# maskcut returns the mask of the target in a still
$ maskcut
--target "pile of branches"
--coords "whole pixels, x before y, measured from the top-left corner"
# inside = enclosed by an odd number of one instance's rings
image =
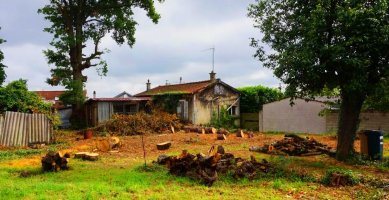
[[[151,113],[140,112],[130,115],[114,114],[111,119],[106,122],[106,123],[97,129],[106,131],[113,132],[118,135],[136,135],[140,134],[153,132],[160,133],[164,131],[171,130],[171,127],[179,128],[182,126],[179,121],[179,120],[175,114],[171,114],[163,111],[155,110]]]
[[[335,156],[335,151],[326,145],[322,144],[311,138],[303,138],[297,135],[293,134],[286,134],[284,139],[275,142],[270,145],[265,145],[262,147],[250,147],[250,151],[260,152],[264,153],[280,155],[299,156],[310,156],[315,155],[326,154],[331,156]]]
[[[234,154],[224,152],[224,148],[222,146],[218,146],[217,151],[212,147],[207,156],[200,153],[196,155],[190,154],[184,149],[181,154],[177,156],[172,156],[160,155],[158,158],[157,163],[168,167],[170,174],[178,176],[187,176],[199,180],[206,185],[211,186],[218,179],[219,175],[227,174],[227,172],[232,172],[234,178],[243,178],[254,179],[258,173],[267,173],[271,168],[270,163],[263,159],[262,162],[258,162],[252,155],[250,160],[246,160],[241,158],[235,158]]]

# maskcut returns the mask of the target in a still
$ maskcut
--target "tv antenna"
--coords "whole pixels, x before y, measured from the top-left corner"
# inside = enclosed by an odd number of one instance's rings
[[[206,49],[202,51],[207,51],[212,50],[212,73],[214,70],[214,59],[215,51],[215,47],[213,46],[212,48]]]

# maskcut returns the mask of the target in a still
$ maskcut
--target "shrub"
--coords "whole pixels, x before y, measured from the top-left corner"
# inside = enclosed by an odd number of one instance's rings
[[[268,103],[280,100],[284,98],[284,94],[280,91],[277,89],[262,86],[258,85],[259,86],[251,86],[238,88],[239,92],[241,93],[240,104],[240,108],[242,113],[256,113],[262,110],[262,105]]]

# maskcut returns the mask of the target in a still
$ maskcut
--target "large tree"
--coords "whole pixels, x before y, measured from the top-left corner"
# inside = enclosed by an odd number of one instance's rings
[[[3,58],[4,60],[4,55],[2,51],[0,49],[0,86],[2,85],[5,80],[6,76],[4,68],[6,67],[3,63],[2,65]],[[0,38],[0,44],[4,43],[5,41],[5,40]],[[1,30],[1,26],[0,28]]]
[[[49,63],[55,67],[51,69],[51,77],[46,81],[52,85],[64,85],[68,91],[61,98],[66,104],[72,104],[73,113],[71,118],[73,125],[83,122],[84,83],[87,81],[87,77],[83,75],[83,71],[92,67],[96,68],[101,75],[107,74],[107,64],[100,58],[104,52],[99,47],[103,37],[110,34],[115,42],[121,45],[125,43],[132,47],[135,42],[135,27],[137,23],[134,18],[134,8],[139,8],[145,10],[148,16],[154,23],[158,22],[160,15],[156,12],[153,0],[50,0],[49,4],[38,10],[38,12],[44,14],[46,20],[51,21],[51,26],[43,30],[53,34],[53,39],[50,44],[55,48],[44,51]]]
[[[333,89],[337,87],[340,91],[341,103],[338,131],[337,157],[340,161],[349,158],[354,152],[354,141],[359,122],[359,115],[364,102],[385,80],[389,79],[389,8],[387,0],[368,1],[364,0],[347,0],[343,1],[333,0],[258,0],[253,4],[249,6],[249,17],[254,19],[255,27],[260,29],[263,35],[262,41],[253,39],[252,46],[257,48],[256,56],[268,67],[274,70],[275,75],[288,85],[286,93],[294,97],[299,96],[312,97],[320,93],[323,88]],[[266,52],[264,45],[261,45],[261,41],[271,48]]]

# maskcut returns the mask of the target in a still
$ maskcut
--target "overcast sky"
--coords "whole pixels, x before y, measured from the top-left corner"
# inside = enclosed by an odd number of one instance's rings
[[[144,11],[136,11],[136,18],[139,24],[136,33],[136,43],[132,49],[125,45],[119,46],[109,37],[103,38],[102,47],[111,51],[103,56],[108,63],[109,71],[106,77],[100,77],[93,68],[83,73],[88,76],[86,88],[90,97],[95,90],[98,97],[111,97],[123,91],[135,94],[145,90],[147,78],[151,81],[153,87],[167,83],[178,83],[181,76],[184,82],[205,80],[209,78],[209,73],[212,69],[212,52],[203,50],[215,46],[215,71],[221,80],[235,87],[258,85],[277,87],[280,81],[274,78],[271,70],[262,67],[261,63],[253,58],[255,49],[249,46],[250,37],[260,38],[259,30],[253,28],[251,19],[247,17],[247,6],[255,0],[167,0],[162,4],[157,3],[157,9],[161,15],[159,24],[154,24],[146,17]],[[60,87],[53,87],[45,83],[50,74],[48,65],[42,51],[48,48],[51,40],[51,35],[42,31],[44,27],[49,26],[49,22],[45,21],[42,15],[37,14],[37,9],[43,6],[49,0],[14,0],[1,2],[0,11],[0,37],[7,40],[0,48],[5,55],[4,64],[8,66],[6,70],[7,76],[7,82],[21,78],[28,80],[29,90],[54,90],[63,89]]]

